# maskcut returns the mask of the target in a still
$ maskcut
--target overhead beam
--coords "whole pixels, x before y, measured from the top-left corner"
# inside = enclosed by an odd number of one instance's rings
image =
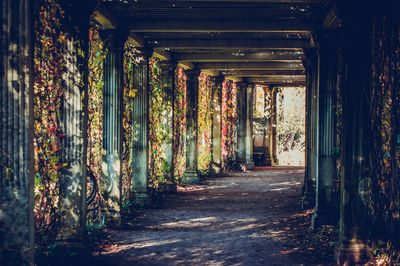
[[[189,62],[179,62],[179,66],[185,69],[185,70],[190,69],[194,69],[195,67],[195,65],[193,63]]]
[[[213,3],[220,2],[235,2],[252,3],[250,2],[259,3],[291,3],[295,4],[296,3],[300,4],[301,3],[320,4],[326,2],[326,0],[217,0],[212,2],[215,2]],[[181,0],[178,2],[206,2],[210,0],[208,0]],[[163,2],[170,2],[170,0],[160,0]]]
[[[293,82],[289,83],[285,82],[271,82],[259,80],[247,80],[248,83],[251,83],[261,85],[268,85],[270,86],[283,88],[286,87],[304,87],[306,86],[306,82]]]
[[[160,17],[156,19],[148,18],[134,18],[121,22],[127,29],[133,32],[282,32],[305,31],[312,31],[318,25],[318,21],[314,20],[311,20],[307,22],[297,19],[292,18],[286,19],[272,19],[267,16],[266,17],[234,19],[228,19],[218,18],[214,19],[194,18],[185,19],[181,18],[174,18]]]
[[[272,76],[252,77],[239,77],[241,78],[245,78],[250,82],[259,82],[278,83],[288,83],[305,82],[306,80],[305,76],[303,75],[299,75],[295,76]]]
[[[251,77],[255,77],[273,75],[304,75],[305,73],[306,72],[302,69],[298,70],[227,70],[221,71],[221,75],[228,76],[234,76]]]
[[[104,29],[114,29],[118,28],[118,22],[117,20],[112,13],[107,11],[107,10],[100,6],[94,11],[93,15],[92,13],[92,18],[97,21],[100,25],[102,25]]]
[[[142,47],[144,46],[144,42],[142,38],[136,34],[134,33],[130,33],[128,37],[128,40],[127,41],[136,47]]]
[[[167,61],[171,61],[172,57],[170,53],[162,49],[154,49],[153,54],[153,56],[160,59],[160,60]]]
[[[198,63],[196,64],[198,68],[203,69],[230,70],[300,70],[304,69],[302,62],[293,61],[295,62],[256,62],[242,63],[244,62],[236,63]]]
[[[148,44],[153,47],[162,48],[179,49],[183,48],[190,49],[196,49],[200,48],[205,49],[224,49],[228,48],[233,49],[244,49],[251,48],[255,49],[260,48],[260,49],[265,48],[290,49],[306,48],[310,47],[310,40],[282,39],[271,39],[269,40],[261,39],[262,40],[254,39],[239,40],[237,39],[178,39],[174,40],[170,39],[165,39],[149,42]]]
[[[223,53],[218,53],[196,54],[180,54],[176,55],[177,60],[182,61],[205,62],[220,62],[243,61],[261,61],[284,60],[300,60],[304,59],[303,51],[293,51],[289,50],[281,51],[277,51],[264,52],[252,53],[241,52]]]

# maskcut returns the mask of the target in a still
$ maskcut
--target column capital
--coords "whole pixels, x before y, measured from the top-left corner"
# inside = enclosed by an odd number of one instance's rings
[[[125,42],[126,42],[128,37],[128,33],[127,31],[119,30],[100,30],[99,32],[100,36],[104,43],[104,48],[105,48],[109,50],[123,50]]]
[[[256,86],[256,84],[254,83],[247,83],[247,88],[249,88],[254,89]]]
[[[184,70],[184,71],[188,79],[194,79],[198,78],[201,72],[201,70],[196,68],[192,69],[190,69]]]
[[[145,62],[147,61],[152,57],[154,50],[153,48],[149,47],[144,47],[140,48],[136,48],[140,53],[141,57],[142,55],[144,60],[141,62]]]
[[[225,77],[221,75],[217,76],[211,76],[210,79],[212,83],[222,83],[225,79]]]
[[[243,81],[239,81],[241,82],[236,82],[236,84],[239,90],[246,90],[248,86],[248,83]]]
[[[179,64],[175,61],[161,61],[160,64],[161,72],[165,74],[169,72],[174,72],[178,65]]]

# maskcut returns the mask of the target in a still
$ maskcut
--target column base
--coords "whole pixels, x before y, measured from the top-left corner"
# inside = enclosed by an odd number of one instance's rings
[[[107,208],[103,208],[102,211],[105,215],[105,217],[104,222],[107,227],[116,228],[120,228],[122,224],[121,216],[120,213],[112,209]]]
[[[150,199],[147,193],[145,192],[134,192],[133,194],[134,204],[140,206],[140,207],[144,207],[150,205]]]
[[[255,166],[255,165],[254,161],[250,160],[252,161],[246,162],[247,169],[250,170],[254,170]]]
[[[177,191],[177,185],[174,183],[167,183],[165,184],[161,184],[160,188],[160,192],[167,193],[167,194],[172,193],[176,193]]]
[[[192,170],[186,170],[183,177],[182,182],[182,184],[187,185],[195,185],[199,183],[199,176],[197,172],[198,171]]]
[[[275,166],[279,165],[279,160],[277,158],[273,157],[267,157],[266,160],[266,166]]]
[[[316,230],[323,225],[335,225],[337,224],[339,220],[339,214],[333,211],[328,212],[324,212],[316,211],[313,215],[312,217],[311,226],[313,230]],[[332,209],[332,207],[327,206],[323,208],[326,209]]]
[[[271,157],[267,157],[266,160],[266,166],[274,166],[275,164],[275,162],[273,158]]]
[[[315,207],[316,198],[315,200],[315,198],[316,196],[314,192],[304,192],[302,198],[302,207],[303,209],[307,209]]]
[[[221,163],[213,162],[211,162],[210,172],[212,175],[221,173]]]
[[[370,247],[363,241],[359,240],[352,240],[350,241],[341,241],[335,246],[334,253],[334,257],[338,265],[353,265],[367,261],[372,258],[372,251]]]

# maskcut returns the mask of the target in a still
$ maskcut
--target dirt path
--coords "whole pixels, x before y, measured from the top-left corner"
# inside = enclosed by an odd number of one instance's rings
[[[97,257],[102,264],[123,265],[293,265],[301,262],[291,260],[286,251],[295,247],[296,243],[291,243],[288,237],[290,228],[287,224],[289,217],[298,211],[304,171],[298,168],[279,168],[272,170],[260,170],[244,173],[233,173],[226,177],[209,179],[201,185],[187,188],[176,195],[171,196],[159,209],[148,209],[134,222],[135,228],[129,230],[109,231],[111,244]]]

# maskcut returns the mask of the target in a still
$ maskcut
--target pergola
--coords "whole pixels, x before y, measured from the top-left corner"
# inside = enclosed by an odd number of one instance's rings
[[[368,253],[365,241],[365,221],[366,207],[361,196],[364,188],[359,183],[366,178],[363,171],[367,150],[365,145],[369,130],[368,117],[368,98],[365,91],[371,57],[370,26],[374,12],[346,1],[312,0],[227,0],[207,1],[201,0],[97,1],[70,0],[70,4],[76,12],[70,12],[76,26],[86,32],[90,16],[101,25],[100,35],[108,51],[104,64],[104,175],[107,180],[104,188],[106,223],[115,226],[120,225],[121,171],[121,92],[123,88],[123,49],[126,42],[133,44],[141,53],[144,60],[135,68],[135,84],[139,89],[134,101],[133,119],[138,128],[133,150],[133,191],[137,200],[143,202],[147,200],[149,83],[149,60],[153,55],[161,60],[170,87],[174,87],[172,70],[179,65],[185,69],[187,79],[186,160],[185,183],[198,183],[197,162],[197,109],[198,77],[202,71],[212,76],[213,107],[220,106],[222,80],[227,79],[235,80],[238,88],[238,144],[237,151],[239,163],[251,169],[253,165],[252,118],[252,94],[255,85],[266,86],[273,92],[276,87],[306,86],[306,170],[303,189],[303,204],[315,206],[313,227],[340,222],[340,240],[336,247],[338,262],[355,261]],[[3,0],[0,20],[4,29],[1,33],[1,122],[0,148],[12,162],[14,171],[10,178],[0,177],[0,226],[7,228],[4,247],[16,247],[23,261],[30,263],[34,252],[33,208],[33,126],[32,15],[33,0]],[[87,140],[84,123],[85,99],[76,83],[68,83],[63,100],[65,115],[63,119],[65,134],[63,160],[68,164],[60,177],[61,239],[74,241],[84,236],[86,219],[86,154],[85,147]],[[335,184],[335,109],[337,88],[341,89],[343,95],[342,172],[340,176],[340,198],[333,197]],[[214,164],[221,160],[221,121],[213,119],[212,146]],[[213,117],[219,117],[221,108],[214,108]],[[73,76],[77,70],[71,66],[69,75]],[[272,139],[276,138],[276,132],[271,131]],[[272,163],[276,154],[269,154]]]

